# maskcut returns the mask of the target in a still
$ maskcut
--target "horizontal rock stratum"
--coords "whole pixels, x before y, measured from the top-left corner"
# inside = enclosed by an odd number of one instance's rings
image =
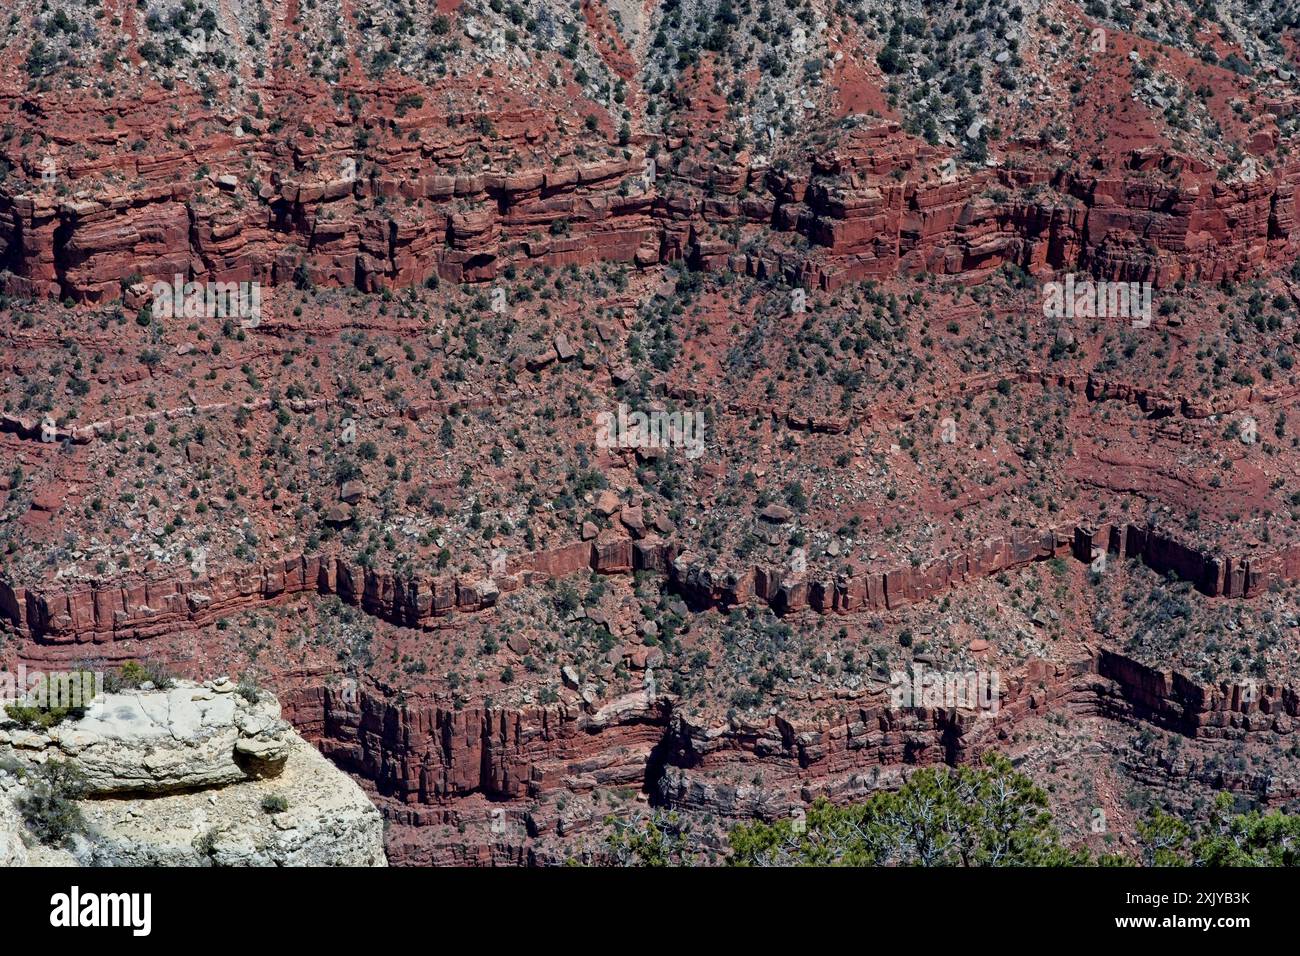
[[[1260,809],[1300,802],[1300,14],[1294,1],[1136,4],[790,0],[368,3],[181,0],[93,4],[13,5],[0,34],[0,684],[16,669],[120,671],[111,688],[156,675],[159,688],[111,692],[79,719],[0,727],[0,859],[8,862],[530,864],[623,862],[618,829],[660,812],[680,817],[708,863],[727,858],[732,824],[867,799],[921,768],[1004,754],[1044,788],[1067,842],[1139,857],[1141,819],[1154,807],[1202,819],[1220,791]],[[60,786],[63,763],[78,770],[87,835],[37,847],[25,789]],[[941,701],[910,690],[967,684],[987,694]]]

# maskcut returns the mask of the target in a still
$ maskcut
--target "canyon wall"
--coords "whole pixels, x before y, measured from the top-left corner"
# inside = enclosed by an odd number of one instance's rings
[[[0,263],[8,292],[100,303],[126,296],[142,305],[149,281],[181,275],[211,280],[346,286],[371,291],[419,284],[437,278],[461,283],[494,279],[502,267],[620,262],[646,266],[682,258],[705,270],[728,269],[831,289],[849,282],[918,271],[977,277],[1008,262],[1036,274],[1075,269],[1109,279],[1170,284],[1181,279],[1219,280],[1243,277],[1267,262],[1290,262],[1300,250],[1296,207],[1300,160],[1279,166],[1251,182],[1227,182],[1192,162],[1135,151],[1127,167],[1087,176],[1048,165],[1050,157],[1018,156],[1016,165],[940,177],[930,169],[942,156],[888,122],[852,131],[843,142],[792,166],[751,165],[748,155],[683,165],[648,181],[643,146],[630,147],[615,157],[453,174],[454,159],[482,138],[470,125],[441,126],[431,117],[412,116],[402,123],[415,137],[355,160],[342,146],[287,158],[271,131],[252,129],[213,139],[187,153],[116,159],[129,186],[104,186],[94,165],[67,170],[77,190],[71,199],[14,181],[0,187]],[[521,148],[538,141],[541,118],[513,114],[498,126]],[[244,154],[257,155],[271,172],[246,178],[218,172],[195,176],[209,163],[222,168]],[[753,239],[746,226],[801,235],[812,245],[808,252]]]
[[[1201,685],[1179,673],[1151,668],[1114,652],[1061,664],[1031,659],[1017,673],[1003,676],[998,710],[978,713],[943,707],[896,708],[879,682],[858,691],[826,691],[799,705],[800,713],[742,714],[711,720],[696,717],[673,697],[635,694],[608,702],[586,703],[567,689],[556,704],[509,708],[409,700],[399,704],[364,687],[349,693],[324,685],[306,686],[285,696],[286,715],[334,761],[362,779],[400,837],[388,843],[394,863],[555,862],[524,837],[546,836],[557,824],[569,833],[600,824],[599,809],[570,806],[567,816],[554,808],[601,790],[645,791],[654,804],[712,814],[725,821],[786,816],[819,796],[844,802],[896,784],[910,767],[969,762],[1003,742],[1022,720],[1056,711],[1158,725],[1197,740],[1277,740],[1293,732],[1300,704],[1296,689],[1252,684]],[[1300,784],[1273,780],[1266,799],[1300,796]],[[520,815],[523,823],[513,837],[489,823]],[[451,827],[458,837],[435,836],[438,827]],[[1247,774],[1236,783],[1253,787]]]
[[[338,555],[305,555],[199,578],[192,576],[66,590],[18,586],[0,579],[0,619],[19,635],[50,646],[109,645],[115,640],[149,638],[209,624],[240,610],[278,602],[305,593],[332,595],[377,617],[408,627],[433,627],[454,611],[475,611],[495,605],[501,594],[581,571],[615,574],[643,570],[663,574],[669,585],[696,607],[731,606],[758,600],[785,614],[805,609],[841,613],[893,609],[932,598],[960,584],[1035,562],[1072,553],[1077,559],[1093,563],[1102,553],[1141,560],[1156,571],[1173,573],[1207,595],[1247,599],[1280,582],[1300,580],[1300,546],[1261,554],[1216,556],[1157,530],[1130,525],[1033,531],[989,538],[974,547],[903,567],[863,568],[852,564],[838,572],[812,570],[798,574],[764,564],[726,568],[651,534],[637,539],[607,531],[594,540],[521,556],[508,562],[506,575],[444,575],[415,578],[358,565]]]
[[[171,150],[147,155],[116,149],[102,159],[61,163],[58,177],[72,195],[13,179],[0,190],[0,266],[11,274],[7,286],[12,293],[97,302],[118,300],[126,283],[183,275],[219,281],[258,281],[268,286],[291,282],[353,287],[366,291],[419,284],[437,278],[458,282],[493,278],[500,259],[554,266],[609,261],[658,262],[658,233],[649,214],[654,194],[622,186],[642,175],[641,155],[581,157],[561,147],[543,148],[557,133],[555,117],[541,107],[486,108],[478,115],[459,115],[428,107],[405,109],[397,104],[433,95],[412,82],[364,89],[378,118],[315,116],[321,127],[338,127],[343,137],[287,135],[278,120],[220,118],[189,95],[180,140]],[[125,128],[155,127],[158,98],[106,108]],[[62,113],[79,113],[79,104],[54,94],[38,104],[49,125]],[[502,157],[498,167],[457,173],[467,152],[479,149]],[[305,103],[329,96],[320,90],[276,89]],[[350,130],[383,139],[359,151]]]
[[[1300,579],[1300,546],[1241,554],[1214,554],[1184,542],[1161,530],[1128,524],[1094,528],[1076,527],[1074,538],[1074,555],[1081,560],[1092,561],[1103,553],[1140,560],[1155,571],[1174,574],[1178,579],[1190,582],[1205,595],[1244,598],[1256,596],[1276,584]]]
[[[776,272],[829,289],[854,281],[922,271],[944,275],[981,274],[1010,262],[1034,274],[1075,269],[1114,281],[1147,281],[1165,287],[1181,279],[1211,281],[1246,276],[1268,260],[1291,261],[1297,248],[1297,187],[1300,183],[1300,162],[1282,165],[1269,177],[1231,183],[1196,161],[1163,155],[1149,148],[1132,151],[1125,166],[1094,175],[1068,171],[1066,163],[1032,153],[1016,155],[1012,163],[968,175],[942,172],[943,153],[907,137],[894,122],[854,131],[844,142],[812,158],[806,170],[770,172],[766,183],[774,198],[774,227],[801,233],[819,249],[805,259],[786,262],[749,258],[744,271],[760,275]],[[722,249],[703,260],[721,261]]]

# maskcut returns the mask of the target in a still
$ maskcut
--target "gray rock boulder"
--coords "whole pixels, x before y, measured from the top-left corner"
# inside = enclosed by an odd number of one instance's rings
[[[95,796],[138,792],[161,793],[179,790],[220,786],[277,773],[287,756],[292,727],[280,718],[279,703],[268,694],[253,702],[240,695],[230,682],[201,685],[184,681],[167,690],[133,690],[97,696],[82,719],[65,721],[43,732],[0,727],[0,751],[32,764],[51,759],[74,760],[86,777],[86,794]]]
[[[181,682],[166,690],[135,690],[98,696],[81,719],[68,719],[45,731],[22,730],[12,721],[0,720],[0,866],[61,865],[385,866],[382,817],[355,781],[332,765],[281,718],[279,702],[267,693],[242,695],[226,680],[201,684]],[[42,847],[18,806],[38,767],[50,760],[78,768],[85,787],[77,802],[88,826],[65,847]]]

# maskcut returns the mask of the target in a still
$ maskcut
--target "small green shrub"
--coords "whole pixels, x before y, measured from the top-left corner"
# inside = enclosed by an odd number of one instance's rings
[[[49,677],[43,677],[41,686],[30,689],[24,701],[6,704],[4,709],[7,716],[25,730],[44,730],[57,725],[67,718],[79,719],[85,715],[85,706],[66,706],[50,704],[51,701],[69,700],[67,684],[61,689],[51,686]],[[70,699],[81,700],[79,686],[77,696]]]
[[[73,835],[85,832],[87,828],[83,814],[75,801],[85,791],[85,777],[80,769],[68,762],[50,760],[33,770],[27,771],[23,777],[28,791],[15,802],[28,826],[43,843],[50,846],[67,846]]]
[[[23,730],[45,730],[57,725],[70,716],[77,720],[84,715],[84,708],[44,707],[14,703],[5,705],[5,712],[8,717],[16,722]]]
[[[277,794],[269,794],[264,796],[261,802],[261,807],[263,811],[269,814],[281,813],[289,809],[289,804],[287,800],[284,796]]]
[[[245,674],[240,680],[235,691],[250,704],[258,704],[262,693],[255,679]]]
[[[142,663],[135,661],[128,661],[115,673],[109,673],[105,678],[104,685],[107,692],[114,693],[130,689],[138,689],[146,683],[152,683],[156,689],[165,690],[171,688],[174,682],[172,677],[161,667],[150,662]]]

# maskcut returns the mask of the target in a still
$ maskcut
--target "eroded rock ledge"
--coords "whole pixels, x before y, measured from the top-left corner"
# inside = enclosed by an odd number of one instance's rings
[[[225,679],[200,684],[183,681],[168,689],[131,690],[99,695],[80,719],[68,719],[46,730],[25,730],[8,720],[0,729],[0,862],[15,865],[59,862],[98,865],[385,865],[381,816],[354,781],[335,768],[281,718],[279,701],[265,692],[243,691]],[[34,771],[51,760],[73,765],[85,780],[80,805],[89,830],[64,852],[36,846],[14,805]]]
[[[58,590],[17,587],[0,578],[0,624],[43,645],[107,644],[128,639],[151,638],[208,624],[243,608],[274,603],[304,592],[335,596],[380,618],[408,627],[432,628],[455,611],[471,612],[495,606],[501,594],[581,571],[616,574],[646,571],[663,576],[671,587],[699,606],[732,606],[758,599],[782,614],[807,609],[840,613],[892,609],[932,598],[960,584],[1038,561],[1071,554],[1085,563],[1106,552],[1122,559],[1140,559],[1158,572],[1173,572],[1210,597],[1257,597],[1275,583],[1300,580],[1300,546],[1260,552],[1216,554],[1176,538],[1162,529],[1129,525],[1065,525],[999,535],[916,566],[850,567],[794,575],[767,565],[721,566],[653,533],[630,538],[611,531],[592,541],[526,554],[510,562],[508,573],[494,578],[481,574],[413,578],[356,564],[337,554],[306,554],[191,580],[176,578]]]
[[[286,714],[340,766],[357,776],[390,822],[388,852],[395,865],[563,863],[564,853],[552,839],[598,828],[609,809],[587,799],[600,790],[644,790],[650,802],[727,821],[781,817],[821,796],[848,803],[898,785],[914,767],[970,763],[989,749],[1001,749],[1024,722],[1057,712],[1116,721],[1136,728],[1161,727],[1214,752],[1239,741],[1283,748],[1294,740],[1300,703],[1295,687],[1261,683],[1198,683],[1193,677],[1103,648],[1060,663],[1035,658],[1002,675],[999,708],[990,714],[944,707],[895,707],[883,682],[819,692],[787,710],[723,716],[700,712],[669,694],[634,693],[609,700],[588,700],[568,685],[554,704],[510,707],[479,701],[465,707],[434,699],[395,701],[377,688],[305,687],[285,695]],[[1300,780],[1289,766],[1243,766],[1238,770],[1217,770],[1205,785],[1243,793],[1273,805],[1300,795]],[[1136,769],[1154,786],[1184,786],[1189,769],[1157,763]]]

